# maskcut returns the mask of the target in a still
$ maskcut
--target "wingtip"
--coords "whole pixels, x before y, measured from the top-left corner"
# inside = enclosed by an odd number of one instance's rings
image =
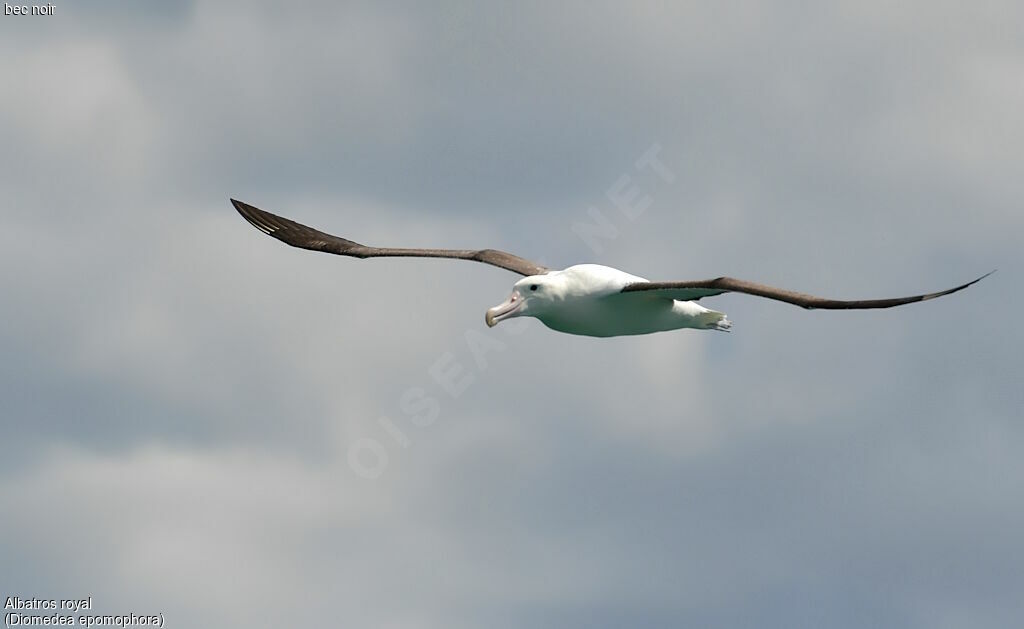
[[[977,283],[996,272],[995,269],[971,281],[947,290],[931,294],[923,297],[920,301],[924,301],[951,294],[961,291]]]
[[[260,224],[262,221],[258,219],[267,213],[247,203],[231,198],[231,202],[236,210],[243,218],[266,233],[266,229]]]
[[[280,218],[259,209],[246,203],[232,198],[231,201],[238,213],[250,224],[262,232],[269,235],[274,235],[274,232],[280,229],[281,225],[272,219],[280,220]]]
[[[977,283],[995,273],[998,269],[994,269],[986,273],[974,280],[965,285],[965,287]]]

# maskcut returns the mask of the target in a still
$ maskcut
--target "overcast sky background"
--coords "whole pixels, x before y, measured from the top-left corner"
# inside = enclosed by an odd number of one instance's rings
[[[92,597],[105,613],[164,613],[168,627],[538,628],[543,627],[866,627],[1003,629],[1024,623],[1024,452],[1021,292],[1024,177],[1024,10],[1019,2],[794,3],[535,3],[522,5],[220,2],[57,2],[53,17],[0,16],[0,305],[0,436],[0,596]],[[946,288],[998,267],[998,274],[954,297],[889,311],[813,312],[739,295],[713,300],[736,324],[732,335],[685,331],[597,340],[554,333],[535,320],[484,327],[484,310],[504,299],[517,276],[492,267],[448,261],[349,260],[288,248],[251,228],[231,209],[230,196],[367,244],[503,248],[556,267],[598,261],[656,280],[730,275],[839,298],[884,297]],[[606,194],[624,176],[652,205],[633,221],[619,212]],[[577,233],[590,207],[615,227],[597,251]],[[675,177],[671,183],[635,163],[652,146]],[[445,386],[455,372],[465,389],[453,396]]]

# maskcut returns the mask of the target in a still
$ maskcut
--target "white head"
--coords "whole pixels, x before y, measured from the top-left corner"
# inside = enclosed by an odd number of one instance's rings
[[[564,298],[562,287],[556,275],[552,273],[547,275],[537,275],[525,277],[514,284],[512,292],[508,299],[499,305],[487,310],[485,320],[488,326],[492,327],[502,320],[522,316],[540,316],[549,310],[555,302],[560,301]]]

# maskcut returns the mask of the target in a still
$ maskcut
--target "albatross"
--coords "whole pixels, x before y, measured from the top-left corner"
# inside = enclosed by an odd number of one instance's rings
[[[493,249],[437,249],[373,247],[325,233],[233,199],[232,203],[242,217],[262,232],[294,247],[359,258],[384,257],[417,257],[468,260],[492,265],[525,276],[514,284],[510,295],[504,302],[486,311],[485,322],[490,328],[512,317],[533,316],[552,329],[565,333],[597,337],[637,335],[685,328],[728,331],[732,324],[724,313],[706,308],[696,302],[703,298],[734,292],[785,302],[808,309],[868,309],[887,308],[934,299],[960,291],[990,275],[993,271],[969,282],[943,291],[897,298],[861,300],[834,300],[729,277],[702,280],[653,282],[608,266],[593,264],[579,264],[560,270],[550,269],[513,254]]]

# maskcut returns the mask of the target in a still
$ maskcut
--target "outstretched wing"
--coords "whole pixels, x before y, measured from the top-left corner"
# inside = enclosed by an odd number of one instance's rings
[[[897,298],[847,301],[823,298],[807,294],[728,277],[722,277],[706,280],[671,282],[638,282],[629,284],[622,289],[622,293],[647,292],[668,298],[680,300],[695,300],[728,292],[738,292],[790,303],[808,309],[863,309],[886,308],[933,299],[962,290],[988,276],[992,271],[970,282],[938,292]]]
[[[525,276],[545,274],[549,269],[509,253],[492,249],[468,250],[372,247],[325,233],[290,220],[259,209],[243,202],[232,199],[232,204],[245,219],[259,230],[289,245],[306,249],[359,258],[380,257],[419,257],[460,259],[481,262],[505,269]]]

